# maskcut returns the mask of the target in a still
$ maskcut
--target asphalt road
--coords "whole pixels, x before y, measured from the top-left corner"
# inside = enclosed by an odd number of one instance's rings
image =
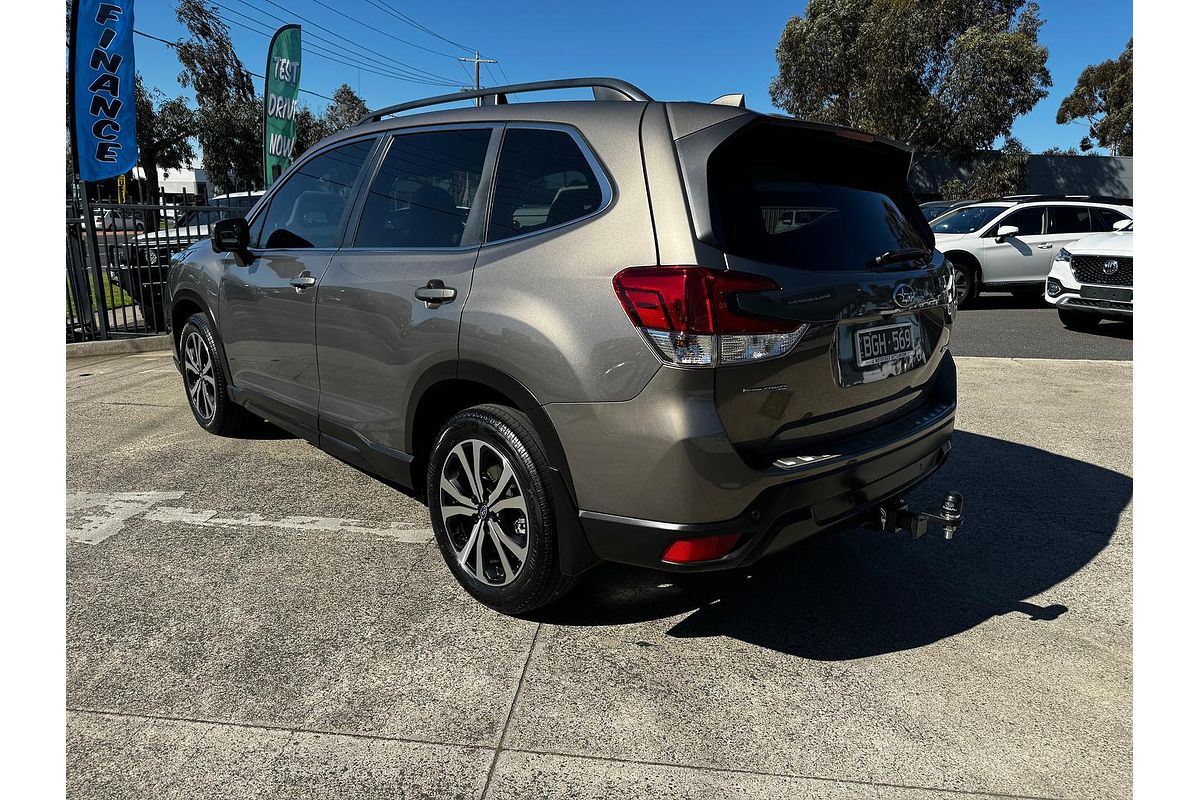
[[[1020,298],[1004,293],[985,293],[969,308],[960,311],[955,325],[951,350],[955,355],[1024,358],[1115,360],[1131,360],[1133,353],[1133,322],[1104,321],[1097,331],[1085,333],[1070,331],[1063,327],[1055,310],[1040,298]]]
[[[960,427],[949,463],[913,500],[927,508],[953,487],[966,496],[967,524],[951,542],[850,531],[809,542],[737,579],[679,579],[616,567],[596,569],[562,603],[526,619],[502,617],[473,602],[455,585],[431,540],[425,510],[411,500],[298,440],[264,428],[256,439],[219,439],[196,427],[166,353],[67,361],[67,784],[70,798],[417,797],[961,798],[981,796],[1124,798],[1131,793],[1131,363],[960,357]]]

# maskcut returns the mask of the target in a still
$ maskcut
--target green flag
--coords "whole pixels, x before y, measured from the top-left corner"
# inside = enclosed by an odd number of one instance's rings
[[[301,65],[301,31],[299,25],[291,24],[282,27],[274,34],[268,52],[266,75],[263,132],[265,187],[270,187],[291,162],[296,139],[296,117]]]

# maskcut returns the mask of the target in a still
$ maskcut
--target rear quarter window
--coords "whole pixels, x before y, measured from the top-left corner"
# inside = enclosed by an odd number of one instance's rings
[[[494,242],[559,226],[598,212],[603,202],[603,190],[601,182],[574,138],[563,130],[510,128],[504,135],[496,176],[492,212],[488,227],[487,242]]]

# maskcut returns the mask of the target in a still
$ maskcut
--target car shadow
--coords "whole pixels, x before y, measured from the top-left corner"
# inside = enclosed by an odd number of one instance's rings
[[[1027,309],[1044,310],[1053,314],[1054,308],[1044,300],[1041,294],[1031,294],[1027,293],[1013,294],[1006,292],[981,292],[967,307],[962,309],[960,313],[969,314],[974,311],[1009,309]]]
[[[1115,339],[1133,340],[1133,324],[1132,320],[1104,320],[1094,330],[1083,333],[1082,335],[1089,335],[1098,336]]]
[[[1052,588],[1082,568],[1107,546],[1132,495],[1131,477],[1025,445],[960,431],[954,435],[954,451],[948,463],[928,484],[909,495],[911,508],[934,509],[945,489],[958,489],[966,498],[966,525],[951,542],[943,539],[937,528],[920,540],[861,529],[822,535],[743,571],[709,575],[677,575],[604,564],[586,575],[580,587],[560,602],[530,616],[559,625],[621,625],[686,615],[667,630],[667,635],[682,638],[725,636],[795,656],[830,661],[853,659],[916,648],[962,633],[996,615],[1021,614],[1032,624],[1049,624],[1070,610],[1054,601]],[[1028,601],[1049,592],[1048,601]]]

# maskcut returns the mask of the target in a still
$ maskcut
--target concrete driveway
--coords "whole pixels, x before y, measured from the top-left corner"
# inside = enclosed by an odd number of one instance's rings
[[[951,542],[852,531],[819,539],[737,578],[684,580],[615,567],[596,569],[567,600],[526,620],[500,616],[472,602],[453,582],[432,540],[423,506],[284,433],[237,441],[206,436],[192,421],[167,353],[68,360],[67,739],[69,796],[77,798],[321,797],[416,798],[634,797],[947,798],[967,796],[1117,798],[1131,793],[1131,363],[962,358],[959,427],[950,464],[917,499],[932,504],[949,487],[966,495],[968,526]]]

